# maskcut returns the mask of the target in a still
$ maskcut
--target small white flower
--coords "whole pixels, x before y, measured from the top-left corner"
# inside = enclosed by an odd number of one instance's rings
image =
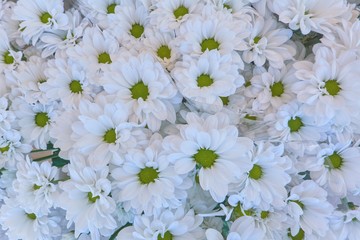
[[[133,56],[114,63],[110,70],[104,74],[102,81],[105,91],[112,95],[116,95],[118,101],[128,106],[130,110],[130,114],[129,121],[137,123],[145,124],[153,131],[159,131],[162,121],[176,122],[174,105],[180,103],[182,98],[179,95],[176,88],[169,75],[164,69],[159,62],[156,61],[153,56],[145,52],[137,56]]]
[[[63,0],[50,0],[46,1],[38,0],[31,1],[23,0],[19,0],[16,5],[14,9],[12,18],[15,20],[19,20],[20,22],[19,28],[22,32],[21,34],[24,39],[26,43],[30,43],[34,45],[37,43],[42,33],[48,30],[64,29],[68,23],[68,19],[64,12]]]
[[[0,35],[2,36],[0,39],[0,72],[1,72],[5,69],[13,70],[18,64],[21,61],[22,55],[21,51],[14,51],[10,45],[10,43],[7,34],[4,30],[0,24]]]
[[[200,117],[193,113],[188,113],[186,117],[187,125],[180,127],[180,134],[167,137],[165,140],[169,144],[165,147],[172,152],[169,156],[169,160],[175,164],[175,171],[179,174],[184,174],[196,171],[199,178],[200,185],[204,190],[209,191],[213,199],[218,202],[222,202],[228,193],[228,185],[251,169],[250,154],[253,143],[250,139],[243,137],[238,137],[238,131],[236,127],[229,124],[229,118],[224,114],[219,113],[215,115],[206,117]]]
[[[329,217],[333,210],[333,206],[327,201],[327,192],[316,184],[313,180],[306,180],[291,189],[288,199],[288,211],[291,217],[295,221],[291,227],[291,235],[293,236],[297,235],[299,231],[303,231],[309,235],[317,235],[320,237],[324,236],[327,232],[329,228]]]
[[[51,167],[50,163],[46,161],[40,164],[34,162],[30,162],[30,159],[27,157],[26,161],[19,162],[17,165],[18,170],[16,174],[16,179],[13,183],[14,190],[18,193],[17,198],[19,203],[26,212],[31,212],[37,214],[45,215],[49,213],[49,209],[53,206],[54,194],[57,190],[56,185],[51,181],[54,181],[58,173],[58,169],[55,167]]]
[[[273,19],[269,17],[267,18],[257,17],[254,22],[250,36],[243,40],[240,48],[243,52],[242,54],[243,60],[247,63],[254,62],[258,66],[263,66],[267,60],[270,66],[276,68],[282,68],[284,65],[284,61],[292,59],[296,52],[296,50],[289,40],[292,35],[292,31],[288,29],[283,28]]]
[[[75,235],[76,239],[81,233],[86,233],[90,232],[91,239],[98,240],[100,239],[100,235],[109,236],[112,234],[116,227],[116,223],[114,218],[112,215],[116,208],[114,200],[109,196],[111,189],[111,182],[107,179],[108,173],[108,168],[104,166],[101,170],[96,171],[90,167],[85,163],[86,159],[81,158],[73,159],[73,160],[69,167],[70,180],[60,183],[59,186],[63,191],[59,196],[56,203],[57,206],[66,210],[66,218],[69,222],[67,226],[68,228],[73,222],[75,225]]]

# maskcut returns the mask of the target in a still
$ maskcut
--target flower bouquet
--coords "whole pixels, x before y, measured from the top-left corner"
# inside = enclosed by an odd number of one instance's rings
[[[250,240],[315,239],[360,240],[360,149],[360,31],[359,10],[356,3],[343,0],[175,0],[171,1],[153,0],[24,0],[12,1],[0,0],[0,239],[43,240],[47,239],[190,240]]]

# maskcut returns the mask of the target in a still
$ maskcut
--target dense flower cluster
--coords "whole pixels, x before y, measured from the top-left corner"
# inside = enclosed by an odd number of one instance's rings
[[[56,239],[181,240],[261,240],[302,239],[357,240],[360,235],[360,101],[356,98],[360,92],[360,12],[356,5],[344,0],[135,0],[78,0],[71,3],[62,0],[0,1],[0,238],[37,240]]]

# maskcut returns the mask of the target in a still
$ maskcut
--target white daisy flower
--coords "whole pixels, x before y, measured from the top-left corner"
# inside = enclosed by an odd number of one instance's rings
[[[360,235],[360,211],[358,207],[354,207],[353,209],[350,209],[346,212],[335,211],[333,215],[333,217],[331,227],[334,228],[334,229],[337,234],[338,239],[343,239],[356,240]]]
[[[339,53],[348,51],[356,55],[357,59],[360,59],[360,20],[357,19],[355,22],[351,22],[343,20],[340,25],[336,25],[331,32],[325,34],[323,38],[320,39],[323,44],[332,49],[334,49]]]
[[[75,10],[72,10],[65,13],[69,19],[69,23],[65,30],[51,30],[42,34],[39,41],[36,46],[36,47],[42,51],[41,56],[45,58],[50,56],[56,53],[59,54],[65,52],[67,48],[75,46],[80,40],[83,35],[85,28],[89,26],[90,22],[86,19],[82,19],[79,11]]]
[[[192,14],[199,13],[201,8],[203,7],[203,3],[201,1],[191,0],[177,0],[173,1],[156,1],[154,8],[155,8],[150,14],[150,24],[157,27],[161,32],[170,32],[176,30],[178,30],[181,24],[187,21]]]
[[[78,121],[72,122],[72,130],[71,139],[74,144],[73,149],[82,154],[89,156],[90,166],[97,170],[101,169],[112,161],[122,164],[124,155],[126,153],[131,149],[145,147],[148,141],[148,132],[143,128],[135,124],[128,122],[129,117],[129,113],[126,107],[122,104],[113,101],[115,100],[100,96],[95,99],[95,104],[87,101],[81,101],[79,106]]]
[[[46,61],[42,58],[37,56],[31,56],[27,62],[23,62],[19,65],[17,70],[12,73],[17,81],[18,86],[17,87],[24,97],[28,103],[35,103],[39,102],[45,104],[49,102],[45,92],[41,90],[41,85],[47,81],[47,77],[45,74],[45,70],[48,66]]]
[[[37,215],[31,212],[26,212],[19,204],[16,199],[10,198],[5,198],[3,204],[0,209],[0,222],[5,233],[10,239],[31,239],[46,240],[50,236],[56,237],[60,236],[60,227],[56,218],[49,217],[45,215]]]
[[[327,201],[327,192],[322,188],[317,185],[314,181],[310,180],[306,180],[301,183],[293,187],[290,192],[288,199],[288,212],[292,219],[296,222],[290,227],[292,236],[296,236],[299,232],[303,231],[307,235],[316,235],[320,237],[325,236],[329,228],[329,220],[328,218],[331,214],[333,210],[333,206]]]
[[[323,47],[319,47],[315,52],[315,59],[314,63],[307,61],[301,61],[294,64],[294,66],[297,70],[296,77],[301,80],[293,85],[293,90],[297,95],[298,102],[305,103],[305,110],[306,114],[314,116],[317,124],[322,125],[332,121],[339,124],[346,123],[352,121],[352,117],[357,115],[359,107],[358,94],[360,90],[360,84],[354,80],[360,74],[359,61],[355,59],[354,55],[348,52],[344,53],[337,57],[334,50]]]
[[[48,61],[48,67],[45,71],[47,81],[40,85],[40,89],[45,93],[49,101],[54,101],[61,100],[63,108],[73,108],[79,105],[79,102],[84,99],[91,100],[92,90],[91,85],[90,85],[85,72],[81,67],[62,58],[57,58],[52,61]]]
[[[165,33],[160,32],[155,28],[148,28],[146,31],[146,37],[144,40],[144,47],[146,47],[146,50],[151,52],[162,65],[168,70],[172,70],[176,62],[180,56],[179,55],[178,50],[176,45],[175,34],[171,32]]]
[[[117,8],[118,10],[114,15],[112,21],[120,24],[113,24],[107,29],[115,36],[119,42],[129,50],[133,48],[138,49],[139,47],[139,43],[141,43],[145,37],[144,30],[149,27],[149,11],[145,7],[145,6],[138,1],[127,1]]]
[[[209,105],[214,104],[222,107],[223,103],[221,97],[227,97],[230,95],[235,93],[236,89],[244,84],[244,78],[239,73],[237,64],[233,62],[233,60],[230,54],[226,55],[222,55],[217,51],[207,51],[198,58],[193,58],[189,56],[185,55],[182,61],[177,63],[171,74],[174,78],[177,86],[182,95],[191,101],[208,104]]]
[[[238,137],[238,131],[236,127],[229,124],[229,119],[225,114],[217,113],[216,115],[205,117],[200,117],[193,113],[188,113],[186,117],[187,125],[180,126],[180,134],[167,137],[165,140],[168,144],[164,146],[171,152],[168,159],[175,164],[175,171],[179,174],[184,174],[196,171],[199,178],[199,182],[202,189],[209,191],[213,199],[218,202],[223,202],[228,192],[228,185],[236,179],[242,176],[251,169],[250,154],[253,143],[250,139],[243,137]]]
[[[200,240],[204,239],[204,230],[200,226],[203,220],[203,218],[198,215],[196,215],[192,209],[188,211],[182,206],[174,210],[170,210],[166,209],[155,212],[153,216],[148,216],[144,215],[136,216],[133,225],[120,231],[116,238],[119,240],[126,239],[143,240],[141,239],[162,240],[186,240],[184,239]]]
[[[238,195],[242,200],[244,209],[247,209],[255,207],[267,211],[272,207],[278,209],[279,209],[285,206],[285,201],[287,197],[287,191],[285,187],[290,181],[292,179],[286,171],[291,168],[291,163],[290,159],[282,156],[284,152],[284,146],[282,145],[276,146],[262,142],[258,142],[255,150],[252,162],[253,163],[252,168],[248,171],[246,179],[244,183],[239,184],[243,185]]]
[[[16,174],[16,179],[13,183],[14,190],[18,193],[17,198],[20,205],[27,212],[31,212],[36,214],[45,215],[49,213],[49,209],[53,206],[54,194],[57,190],[56,185],[51,181],[54,181],[58,174],[58,169],[55,167],[51,167],[50,163],[46,161],[40,164],[36,162],[31,162],[28,156],[25,161],[20,162],[16,165],[18,170]]]
[[[296,52],[295,46],[289,41],[292,35],[292,31],[288,29],[283,28],[273,19],[269,17],[267,18],[257,17],[254,22],[252,28],[250,36],[249,36],[242,41],[240,49],[244,52],[242,54],[243,60],[247,63],[254,62],[258,66],[263,66],[265,63],[267,61],[271,67],[278,68],[282,68],[284,65],[284,61],[292,59]]]
[[[20,132],[24,139],[24,143],[31,144],[34,148],[41,149],[47,149],[47,144],[51,139],[49,135],[49,130],[51,126],[53,120],[57,114],[58,103],[54,102],[52,104],[44,105],[39,103],[29,104],[23,100],[19,100],[14,109],[19,120]]]
[[[46,31],[51,30],[62,29],[66,28],[68,23],[68,19],[64,12],[63,0],[50,0],[46,1],[38,0],[31,1],[23,0],[19,0],[16,5],[14,9],[12,19],[20,21],[19,28],[21,31],[21,35],[26,43],[30,43],[34,45],[37,43],[41,35]]]
[[[14,51],[10,45],[10,43],[6,32],[0,26],[0,35],[2,36],[0,40],[0,72],[2,72],[4,68],[5,69],[13,70],[18,65],[21,60],[22,56],[22,52],[20,51]]]
[[[7,168],[15,169],[16,167],[16,162],[21,161],[25,158],[25,154],[29,153],[32,149],[30,145],[22,143],[23,140],[19,131],[12,129],[2,132],[1,130],[0,133],[1,137],[0,138],[0,168],[6,167]]]
[[[152,131],[158,131],[163,120],[175,123],[175,110],[174,106],[180,103],[182,98],[179,95],[169,75],[160,64],[150,54],[145,52],[135,57],[130,57],[121,61],[114,63],[110,71],[105,73],[102,79],[102,83],[106,92],[116,96],[118,101],[128,106],[130,110],[130,121],[147,125]]]
[[[116,206],[114,201],[109,195],[111,191],[111,182],[107,179],[109,168],[104,166],[101,170],[97,171],[90,167],[85,162],[88,160],[77,157],[76,159],[72,159],[72,163],[68,166],[70,178],[71,179],[64,182],[60,182],[59,186],[63,191],[59,196],[56,203],[56,206],[62,208],[66,211],[66,219],[69,221],[67,227],[68,229],[73,222],[75,226],[75,237],[77,238],[82,233],[86,233],[90,232],[91,239],[99,240],[101,235],[106,236],[110,236],[117,226],[113,216]]]
[[[284,23],[289,24],[289,26],[292,30],[296,30],[300,29],[301,33],[305,35],[313,31],[320,33],[329,33],[334,25],[338,23],[343,19],[349,20],[352,16],[351,12],[351,8],[347,3],[347,1],[329,0],[320,0],[316,1],[302,0],[289,0],[281,1],[272,0],[269,3],[273,12],[279,15],[279,20]]]
[[[86,70],[87,76],[92,84],[99,85],[98,80],[104,71],[108,70],[111,65],[115,61],[120,58],[120,47],[118,41],[108,32],[102,32],[99,28],[93,27],[95,28],[87,28],[84,32],[83,37],[81,42],[74,47],[68,48],[66,52],[69,56],[70,60],[78,63]]]
[[[252,103],[252,110],[259,113],[266,112],[270,113],[275,111],[281,106],[295,99],[295,95],[292,91],[291,87],[297,80],[294,75],[294,70],[291,66],[287,66],[280,70],[270,67],[268,71],[263,73],[259,75],[255,75],[251,80],[251,85],[247,88],[245,92],[246,96],[254,98],[254,100]]]
[[[351,142],[341,142],[334,144],[321,144],[321,150],[317,153],[316,162],[307,165],[311,178],[321,186],[326,186],[336,195],[343,198],[349,193],[353,192],[360,187],[360,171],[357,166],[358,159],[360,155],[360,151],[358,147],[350,146]]]
[[[179,51],[185,55],[200,55],[206,51],[216,50],[223,54],[228,54],[233,53],[234,50],[239,50],[240,41],[248,35],[246,31],[241,33],[241,29],[246,29],[247,24],[242,21],[235,21],[232,17],[232,15],[226,14],[221,14],[220,12],[210,11],[210,14],[204,16],[196,15],[188,19],[185,23],[181,25],[178,34]],[[240,67],[244,66],[240,58],[237,60]]]
[[[150,141],[149,146],[143,151],[138,150],[130,151],[126,155],[124,164],[112,170],[111,175],[113,179],[114,196],[118,201],[122,202],[126,211],[133,209],[139,214],[143,212],[146,215],[151,215],[161,208],[167,208],[174,209],[181,206],[182,202],[187,196],[186,191],[192,184],[191,180],[174,171],[174,167],[167,159],[167,155],[161,150],[162,139],[160,135],[155,134]]]

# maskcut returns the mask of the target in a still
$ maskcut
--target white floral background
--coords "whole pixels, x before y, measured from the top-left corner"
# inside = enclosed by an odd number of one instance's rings
[[[360,239],[360,88],[360,38],[359,1],[333,0],[135,0],[26,0],[12,1],[0,0],[0,239],[45,240],[49,239],[188,240],[267,240],[298,239],[356,240]]]

